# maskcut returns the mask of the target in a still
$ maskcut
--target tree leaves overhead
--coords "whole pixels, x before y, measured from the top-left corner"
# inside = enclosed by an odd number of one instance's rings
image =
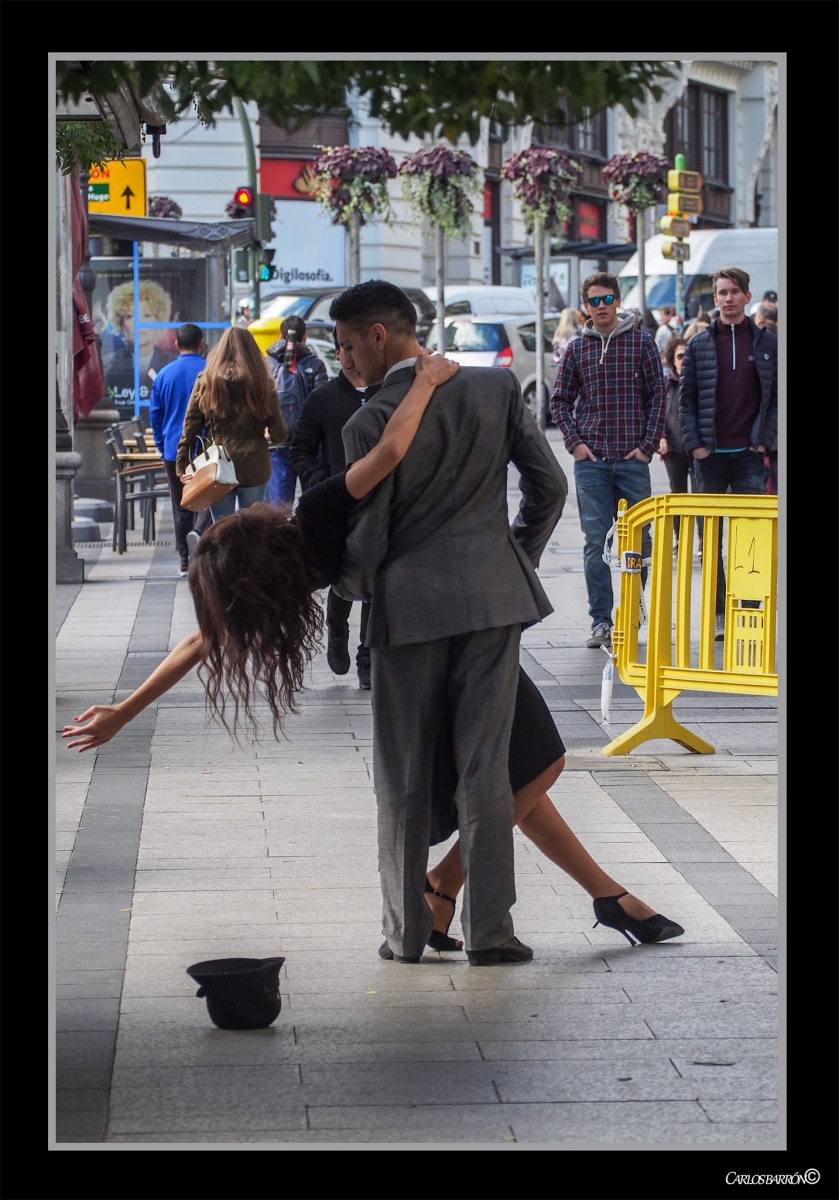
[[[403,136],[440,133],[453,142],[464,132],[473,144],[478,141],[481,116],[496,120],[506,136],[510,126],[536,119],[561,126],[566,120],[563,98],[575,118],[620,103],[634,116],[647,88],[658,98],[662,91],[654,79],[668,77],[671,73],[663,63],[625,62],[542,62],[524,61],[491,62],[442,61],[362,64],[356,81],[362,91],[371,93],[371,114],[384,120],[392,131]]]
[[[171,121],[194,105],[201,119],[210,124],[220,111],[233,109],[233,98],[256,102],[263,113],[279,126],[293,132],[321,112],[347,112],[346,91],[355,87],[369,95],[372,116],[382,119],[392,132],[404,136],[443,136],[454,142],[464,133],[473,145],[478,141],[482,116],[497,121],[505,135],[510,127],[534,119],[564,125],[567,109],[575,118],[620,103],[633,115],[649,90],[657,99],[662,93],[658,82],[673,74],[664,63],[645,61],[436,61],[374,62],[294,61],[274,62],[237,60],[228,62],[172,61],[57,63],[58,94],[75,99],[86,89],[99,96],[114,92],[127,80],[136,98],[145,97],[159,80],[171,84],[173,95],[165,101]]]

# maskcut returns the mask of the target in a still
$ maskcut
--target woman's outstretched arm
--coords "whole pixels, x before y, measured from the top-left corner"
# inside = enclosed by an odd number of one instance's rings
[[[457,363],[429,352],[417,358],[416,376],[409,390],[388,421],[376,446],[350,466],[345,478],[348,491],[355,499],[362,499],[402,461],[412,442],[434,390],[453,376],[459,368]]]
[[[78,746],[80,753],[106,743],[140,712],[173,687],[204,659],[203,637],[198,630],[183,639],[140,687],[125,700],[115,705],[95,705],[73,720],[77,722],[89,722],[85,725],[64,726],[63,739],[75,738],[68,742],[68,749]]]

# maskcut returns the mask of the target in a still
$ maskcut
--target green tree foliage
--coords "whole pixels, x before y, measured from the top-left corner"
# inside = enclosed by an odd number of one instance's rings
[[[77,165],[85,172],[92,166],[100,166],[104,161],[122,159],[126,149],[116,138],[109,124],[104,121],[58,121],[56,128],[56,167],[63,174],[70,174]]]
[[[443,136],[454,142],[465,133],[472,144],[477,143],[482,116],[498,122],[505,134],[511,125],[535,119],[561,125],[566,121],[566,106],[575,118],[620,103],[634,116],[648,89],[658,99],[662,91],[657,81],[673,74],[664,63],[643,61],[423,61],[342,62],[326,61],[234,61],[213,63],[204,61],[89,62],[73,67],[57,62],[57,88],[60,95],[76,100],[85,89],[99,96],[115,91],[126,81],[137,99],[147,95],[160,80],[172,85],[172,95],[164,101],[171,121],[193,106],[202,120],[212,124],[216,114],[231,107],[234,97],[258,103],[260,111],[281,127],[293,132],[318,113],[346,111],[346,90],[356,87],[370,96],[372,116],[382,119],[394,134]]]

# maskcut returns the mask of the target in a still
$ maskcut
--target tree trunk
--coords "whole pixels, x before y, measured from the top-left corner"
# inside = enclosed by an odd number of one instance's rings
[[[636,237],[638,260],[639,309],[643,319],[646,314],[645,250],[645,210],[641,209],[636,213]],[[642,329],[646,324],[642,319]]]
[[[436,253],[436,276],[437,298],[436,304],[437,318],[437,347],[440,354],[445,356],[445,298],[444,294],[445,288],[444,279],[445,275],[444,262],[445,241],[442,227],[438,225],[435,229]]]
[[[360,225],[359,214],[354,211],[350,217],[349,233],[350,239],[350,287],[360,283]]]
[[[535,386],[535,415],[540,429],[544,430],[546,425],[543,342],[544,344],[544,292],[545,272],[544,267],[545,231],[543,222],[537,218],[534,229],[535,293],[536,316],[535,333],[536,381]]]

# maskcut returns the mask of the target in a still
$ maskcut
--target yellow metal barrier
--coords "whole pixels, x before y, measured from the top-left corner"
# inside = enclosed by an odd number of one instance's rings
[[[684,690],[776,695],[775,652],[777,584],[777,496],[680,494],[654,496],[627,509],[626,500],[620,500],[616,536],[621,566],[621,596],[613,631],[613,650],[621,680],[635,688],[646,704],[642,720],[602,749],[604,755],[624,754],[651,738],[669,738],[695,753],[715,753],[714,748],[675,720],[671,703]],[[725,634],[722,669],[715,668],[715,610],[719,545],[723,515],[729,520],[726,584]],[[647,523],[653,525],[646,663],[639,662],[641,530]],[[697,663],[691,664],[691,590],[695,518],[704,517],[703,554]],[[680,517],[679,545],[675,573],[675,607],[673,557],[674,519]],[[741,601],[760,601],[763,608],[741,607]]]

